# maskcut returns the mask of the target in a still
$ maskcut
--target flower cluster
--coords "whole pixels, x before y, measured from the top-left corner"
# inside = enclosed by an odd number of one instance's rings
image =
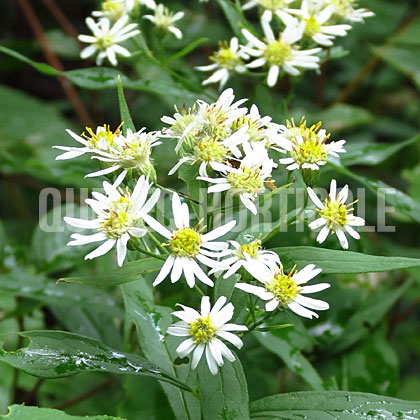
[[[244,11],[258,6],[262,11],[261,22],[264,37],[262,38],[252,33],[247,29],[242,29],[242,33],[247,42],[244,46],[239,44],[237,38],[233,38],[230,43],[221,42],[218,50],[210,58],[212,65],[196,67],[200,71],[215,71],[203,84],[218,83],[223,87],[232,73],[244,74],[248,69],[262,68],[268,72],[267,79],[268,86],[273,87],[281,74],[299,75],[303,69],[318,70],[320,65],[320,53],[323,48],[329,48],[333,46],[335,38],[346,36],[351,27],[350,22],[363,22],[364,18],[374,16],[371,11],[356,7],[356,0],[301,0],[299,8],[289,8],[293,0],[251,0],[243,5]],[[279,28],[277,32],[273,31],[273,25]]]
[[[322,291],[331,286],[327,283],[306,285],[322,272],[313,263],[285,273],[281,259],[275,250],[264,249],[262,239],[247,234],[240,238],[234,231],[237,221],[233,215],[223,224],[207,226],[190,212],[190,205],[176,192],[171,190],[172,216],[170,225],[158,221],[156,206],[161,194],[161,187],[157,184],[151,150],[164,139],[176,138],[175,151],[182,155],[172,173],[187,163],[198,166],[194,182],[204,181],[208,192],[218,192],[239,197],[240,202],[255,215],[258,211],[254,201],[264,190],[278,164],[268,155],[275,149],[291,156],[279,160],[291,169],[318,171],[325,164],[330,154],[337,156],[344,151],[344,140],[327,143],[329,136],[319,123],[307,128],[304,118],[297,127],[293,121],[284,125],[273,123],[270,116],[262,117],[254,104],[248,109],[242,106],[246,100],[235,101],[233,90],[227,88],[213,104],[199,99],[190,109],[184,108],[173,116],[161,118],[167,127],[155,132],[122,130],[122,125],[113,132],[107,124],[94,130],[88,128],[81,136],[66,130],[82,147],[55,146],[65,152],[56,159],[71,159],[87,154],[100,163],[103,168],[87,176],[109,176],[113,172],[120,172],[113,183],[103,181],[104,194],[96,191],[86,201],[96,215],[90,220],[65,216],[65,222],[72,227],[91,230],[90,234],[72,233],[69,246],[87,245],[100,242],[98,247],[86,255],[85,260],[104,255],[115,247],[118,265],[122,266],[130,249],[157,259],[163,263],[152,284],[156,287],[169,277],[171,284],[183,279],[189,288],[197,288],[202,296],[200,312],[181,304],[182,310],[172,314],[181,320],[168,328],[168,334],[187,338],[175,350],[181,358],[192,353],[191,366],[194,370],[204,354],[211,373],[215,375],[226,360],[234,362],[235,356],[224,341],[238,348],[242,347],[242,340],[237,334],[244,334],[271,318],[274,311],[289,310],[305,318],[318,317],[317,311],[329,309],[328,303],[305,295]],[[316,240],[322,243],[329,233],[336,234],[343,248],[348,248],[345,232],[359,240],[359,235],[352,226],[363,226],[364,220],[353,215],[351,205],[346,203],[349,191],[347,185],[337,194],[337,184],[333,179],[329,195],[324,204],[310,187],[306,192],[318,208],[319,217],[309,225],[310,229],[322,228]],[[198,281],[208,288],[233,276],[237,281],[235,287],[266,302],[264,312],[251,297],[254,319],[256,309],[261,319],[252,323],[246,318],[243,325],[228,323],[234,318],[234,308],[225,296],[219,296],[211,308],[210,298],[201,291]]]
[[[96,10],[91,13],[94,18],[90,17],[86,18],[86,24],[93,34],[89,35],[79,35],[79,41],[90,44],[81,51],[81,58],[86,59],[96,54],[96,65],[101,66],[105,58],[114,66],[118,65],[117,56],[131,57],[131,52],[126,48],[120,44],[127,40],[140,34],[137,23],[132,21],[134,17],[141,16],[141,7],[144,6],[153,12],[153,14],[144,14],[143,18],[152,22],[159,33],[164,35],[169,31],[179,39],[182,38],[182,31],[173,24],[184,16],[184,12],[179,12],[174,14],[166,7],[162,4],[156,4],[154,0],[103,0],[100,10]],[[97,17],[97,21],[93,20]]]

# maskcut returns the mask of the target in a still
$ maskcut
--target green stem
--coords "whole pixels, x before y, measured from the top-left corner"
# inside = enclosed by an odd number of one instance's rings
[[[157,259],[165,261],[166,259],[167,258],[161,255],[155,254],[152,252],[142,248],[140,246],[136,246],[136,250],[146,255],[148,255]]]
[[[163,247],[161,243],[154,235],[151,231],[148,231],[147,233],[150,238],[154,243],[157,247],[161,253],[168,254],[169,254],[169,252],[167,248]]]
[[[205,294],[196,283],[194,286],[194,289],[198,292],[201,297],[205,296]]]

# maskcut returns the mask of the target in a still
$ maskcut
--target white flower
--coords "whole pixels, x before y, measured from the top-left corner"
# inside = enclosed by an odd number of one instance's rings
[[[256,6],[259,6],[265,10],[264,13],[265,18],[269,21],[271,21],[273,13],[277,15],[282,19],[282,10],[295,0],[250,0],[242,6],[242,10],[247,10],[252,8]]]
[[[197,177],[198,179],[215,184],[207,189],[209,193],[217,192],[228,191],[233,195],[238,195],[240,200],[248,210],[250,210],[255,216],[257,213],[257,208],[254,203],[256,197],[265,191],[264,181],[271,176],[273,168],[277,166],[268,156],[264,142],[243,144],[246,155],[241,161],[239,168],[235,168],[227,165],[220,164],[217,169],[227,175],[220,178]]]
[[[104,0],[101,6],[101,11],[93,11],[92,14],[94,17],[98,17],[102,18],[104,17],[108,18],[113,21],[115,21],[125,15],[133,13],[137,6],[144,5],[153,10],[156,6],[154,0]]]
[[[89,136],[82,134],[83,137],[79,136],[70,130],[66,130],[73,138],[84,146],[80,148],[63,146],[53,146],[66,152],[56,157],[57,160],[62,160],[75,158],[87,153],[93,154],[92,158],[97,159],[108,164],[108,167],[86,175],[86,177],[94,177],[108,174],[116,171],[122,169],[126,172],[129,170],[134,170],[140,174],[148,175],[149,173],[153,178],[154,168],[150,157],[152,148],[162,143],[157,140],[161,136],[160,132],[145,132],[145,128],[141,128],[137,133],[128,128],[126,136],[122,135],[121,126],[116,129],[115,132],[111,131],[109,126],[106,125],[97,127],[95,134],[91,128],[87,128]]]
[[[352,215],[353,208],[350,207],[355,203],[344,204],[348,197],[348,184],[336,195],[337,184],[335,178],[331,182],[329,196],[323,204],[311,188],[306,188],[311,199],[317,207],[320,217],[309,224],[310,229],[315,229],[322,228],[317,237],[317,242],[320,243],[324,242],[330,232],[336,233],[340,243],[343,249],[348,249],[348,241],[345,232],[356,239],[360,239],[360,235],[354,230],[352,226],[364,226],[365,222],[363,218]]]
[[[224,343],[221,338],[229,342],[239,349],[243,346],[242,340],[232,332],[247,330],[247,326],[228,323],[232,318],[234,313],[234,306],[230,303],[226,304],[227,299],[223,296],[219,297],[212,309],[210,303],[210,298],[204,295],[201,300],[201,310],[199,312],[192,308],[181,305],[182,311],[173,312],[173,315],[182,320],[167,328],[167,332],[174,336],[189,337],[180,344],[176,350],[178,356],[182,358],[193,352],[191,366],[192,370],[196,368],[203,354],[205,354],[210,372],[215,376],[218,372],[218,366],[224,366],[224,358],[231,362],[235,362],[235,356]]]
[[[304,35],[312,38],[317,44],[328,47],[333,45],[332,41],[337,36],[347,36],[347,31],[352,28],[351,26],[346,24],[328,25],[328,22],[331,18],[335,9],[333,5],[330,5],[320,10],[311,6],[310,9],[308,0],[303,0],[302,3],[301,8],[296,10],[289,10],[290,13],[293,13],[299,16],[305,24]]]
[[[294,76],[300,74],[298,68],[319,69],[319,57],[312,55],[322,50],[317,48],[306,50],[298,50],[299,47],[294,44],[302,38],[305,25],[304,21],[297,24],[297,20],[291,21],[279,35],[278,39],[276,39],[268,21],[264,18],[260,20],[266,38],[266,42],[261,41],[253,35],[246,29],[242,29],[242,33],[250,43],[243,50],[250,55],[257,58],[246,66],[249,68],[255,68],[265,66],[269,68],[267,80],[267,84],[271,87],[276,84],[281,69],[286,72]]]
[[[249,113],[236,119],[231,125],[232,129],[236,129],[244,126],[248,126],[247,132],[249,136],[248,142],[259,142],[264,141],[267,146],[274,144],[278,144],[282,137],[279,133],[279,131],[282,127],[281,125],[271,122],[272,118],[268,116],[261,117],[257,106],[255,104],[251,106]],[[236,139],[230,139],[227,143],[228,147],[232,148],[237,145],[244,142],[242,138],[240,142],[237,137]],[[237,140],[235,144],[233,140]],[[235,157],[239,157],[236,153]]]
[[[186,281],[189,287],[195,286],[195,278],[210,286],[214,285],[213,281],[204,272],[197,263],[197,261],[211,268],[220,269],[227,269],[226,265],[222,262],[217,261],[217,258],[225,256],[228,245],[226,242],[214,242],[214,240],[224,235],[232,229],[236,224],[235,220],[218,227],[207,233],[203,234],[195,227],[190,227],[189,222],[189,209],[186,203],[181,204],[179,196],[175,193],[172,198],[172,209],[176,228],[172,232],[148,215],[143,216],[146,223],[169,241],[166,245],[170,248],[170,254],[161,269],[153,284],[155,286],[161,283],[168,275],[171,271],[171,282],[174,283],[178,281],[183,273]]]
[[[156,27],[158,29],[166,32],[167,31],[171,32],[177,39],[181,39],[183,35],[180,29],[174,26],[175,22],[183,18],[185,12],[178,12],[174,14],[166,7],[162,4],[158,4],[154,9],[154,15],[148,15],[142,16],[152,22]]]
[[[242,267],[251,274],[256,270],[258,270],[261,265],[274,269],[280,262],[278,255],[274,252],[262,249],[261,242],[259,239],[254,239],[253,241],[246,244],[240,244],[236,241],[229,241],[235,249],[231,251],[232,256],[222,261],[230,266],[229,270],[224,275],[224,279],[228,278],[237,272]],[[253,267],[249,270],[249,266]]]
[[[124,15],[111,27],[111,21],[107,18],[102,18],[96,23],[92,18],[88,17],[86,21],[87,26],[91,29],[93,36],[87,35],[79,35],[78,39],[83,42],[91,44],[81,51],[81,58],[85,59],[97,53],[96,64],[100,66],[106,57],[112,65],[117,66],[116,54],[127,57],[131,56],[130,51],[118,44],[140,33],[136,23],[127,24],[129,18],[128,15]]]
[[[97,232],[89,236],[76,233],[71,235],[72,240],[67,245],[74,246],[84,245],[96,242],[104,242],[96,249],[84,257],[90,259],[104,255],[116,244],[118,265],[122,267],[127,251],[127,243],[131,237],[138,238],[143,237],[147,232],[144,226],[143,219],[147,214],[149,222],[152,218],[147,213],[155,206],[160,194],[160,190],[155,190],[151,197],[145,202],[151,186],[143,175],[139,178],[132,194],[126,189],[125,191],[117,188],[124,178],[120,175],[113,186],[105,181],[103,185],[106,195],[98,192],[92,192],[94,199],[87,199],[86,202],[96,214],[96,218],[92,220],[87,220],[69,217],[64,218],[65,222],[71,226],[84,229],[93,229]]]
[[[163,130],[164,134],[169,137],[179,138],[175,151],[178,153],[181,148],[192,154],[198,142],[208,136],[214,140],[221,139],[225,139],[232,134],[231,125],[233,121],[247,113],[247,108],[240,108],[240,105],[244,103],[247,99],[243,99],[234,103],[235,96],[232,89],[228,88],[222,93],[216,102],[209,104],[202,100],[198,100],[194,106],[188,110],[184,107],[182,111],[177,111],[173,117],[164,116],[160,119],[171,126]]]
[[[357,8],[357,0],[327,0],[327,3],[332,5],[334,8],[334,14],[340,17],[353,22],[363,22],[365,18],[368,18],[374,16],[373,12],[365,8]]]
[[[329,154],[338,158],[340,153],[345,153],[346,151],[343,147],[346,141],[342,140],[326,143],[330,136],[324,129],[320,129],[322,123],[320,122],[309,127],[306,126],[306,121],[303,117],[300,123],[297,127],[292,119],[291,123],[287,120],[287,125],[281,127],[281,137],[277,137],[279,148],[277,150],[283,153],[289,153],[290,157],[280,159],[279,162],[287,165],[286,170],[304,169],[317,170],[327,163]]]
[[[203,177],[207,177],[207,167],[209,166],[215,171],[225,168],[221,164],[227,160],[231,154],[235,154],[237,158],[242,155],[236,145],[237,144],[245,142],[249,139],[249,134],[247,134],[248,126],[244,126],[225,139],[219,139],[209,135],[205,135],[202,139],[198,140],[193,147],[193,151],[180,159],[174,167],[170,171],[167,175],[172,175],[185,163],[189,161],[191,165],[197,162],[200,162],[199,171],[199,175]]]
[[[330,284],[324,283],[308,286],[302,286],[320,273],[323,269],[315,269],[315,264],[310,264],[299,271],[293,270],[286,275],[283,271],[283,267],[272,269],[262,266],[257,267],[251,266],[252,274],[264,287],[238,282],[235,287],[247,292],[255,295],[267,302],[265,306],[266,311],[273,311],[278,307],[287,307],[298,315],[311,319],[318,316],[318,314],[308,309],[322,310],[326,310],[330,307],[327,302],[303,296],[305,294],[315,293],[329,288]]]
[[[207,66],[199,66],[195,68],[200,71],[214,71],[214,73],[207,79],[201,83],[204,85],[220,82],[220,90],[224,87],[232,72],[244,73],[246,70],[243,60],[247,60],[249,57],[239,46],[238,38],[234,37],[231,40],[229,45],[226,43],[219,43],[219,50],[214,53],[209,59],[215,63]]]

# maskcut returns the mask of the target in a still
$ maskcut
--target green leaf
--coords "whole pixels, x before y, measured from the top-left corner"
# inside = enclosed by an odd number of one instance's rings
[[[109,347],[97,340],[71,333],[60,331],[28,331],[19,333],[21,337],[29,339],[29,346],[13,351],[5,351],[2,346],[0,350],[0,360],[31,375],[44,378],[57,378],[70,376],[82,372],[103,372],[116,374],[145,375],[188,389],[188,387],[156,365],[137,355],[120,352]]]
[[[125,135],[127,129],[130,128],[132,132],[136,132],[136,130],[129,111],[128,106],[125,99],[122,81],[120,75],[118,75],[118,97],[119,105],[121,120],[124,124],[123,127],[123,131]]]
[[[3,46],[0,46],[0,52],[15,58],[18,60],[30,65],[40,72],[49,75],[57,76],[62,75],[61,71],[57,70],[45,63],[40,63],[36,62],[13,50]]]
[[[330,161],[328,164],[339,172],[354,179],[362,184],[374,193],[377,197],[381,197],[389,206],[394,207],[402,213],[408,216],[417,223],[420,223],[420,202],[419,202],[406,194],[390,186],[379,180],[374,180],[357,174],[346,168],[341,162],[337,161],[334,163]]]
[[[63,284],[59,284],[41,274],[34,274],[27,272],[16,271],[4,274],[0,274],[0,293],[10,295],[30,298],[44,303],[48,305],[67,306],[74,306],[91,309],[104,314],[117,317],[122,315],[121,309],[117,304],[112,296],[104,291],[91,287],[77,285]]]
[[[164,335],[168,326],[172,323],[170,312],[170,308],[156,306],[153,302],[152,290],[145,280],[140,280],[122,286],[127,317],[128,321],[135,324],[137,332],[139,345],[143,353],[151,362],[156,364],[174,376],[176,376],[175,368]],[[165,393],[177,419],[193,420],[189,412],[185,395],[180,389],[170,385],[162,383],[162,386]]]
[[[198,366],[198,374],[200,390],[200,399],[202,410],[204,420],[212,420],[216,419],[231,420],[245,420],[249,419],[248,403],[248,392],[246,380],[241,363],[238,359],[234,363],[226,362],[217,375],[212,375],[209,370],[204,355]]]
[[[17,420],[90,420],[125,420],[111,416],[103,415],[105,416],[75,416],[67,414],[64,412],[59,410],[47,408],[34,407],[19,405],[12,405],[9,409],[9,413],[5,416],[0,416],[0,419]]]
[[[383,162],[404,148],[420,141],[420,136],[418,135],[402,142],[392,143],[360,143],[348,144],[345,146],[347,152],[341,156],[341,162],[347,166],[358,165],[377,165]]]
[[[250,407],[251,418],[266,418],[282,420],[300,420],[304,419],[313,420],[365,420],[382,419],[386,420],[399,419],[415,420],[420,418],[420,402],[405,401],[367,393],[336,391],[325,391],[323,392],[298,392],[269,396],[253,402]]]
[[[85,285],[104,286],[113,286],[131,282],[140,279],[142,275],[152,272],[158,272],[164,261],[154,258],[144,258],[139,260],[124,264],[122,268],[117,268],[107,273],[96,275],[65,278],[60,278],[58,282],[77,283]]]
[[[355,309],[354,315],[350,317],[345,326],[343,332],[330,347],[329,351],[335,354],[345,350],[370,334],[375,327],[381,322],[386,314],[402,296],[412,283],[407,281],[399,287],[388,290],[381,293],[376,293],[364,300],[360,307]]]
[[[301,352],[297,346],[297,342],[293,340],[294,336],[294,331],[280,330],[265,332],[254,332],[253,335],[262,346],[279,357],[291,371],[302,377],[314,390],[320,390],[325,389],[322,379],[316,370],[308,360]]]
[[[383,45],[385,46],[372,47],[374,54],[408,77],[415,83],[418,89],[420,89],[420,62],[419,45]]]
[[[321,120],[325,128],[330,132],[335,133],[345,129],[357,127],[371,123],[374,119],[373,115],[368,111],[366,109],[346,104],[337,104],[317,114],[312,114],[310,117],[310,123],[316,123]]]
[[[243,38],[241,31],[242,28],[250,29],[250,25],[244,16],[242,10],[235,4],[229,0],[216,0],[226,17],[235,35],[241,39]]]
[[[297,247],[284,247],[271,249],[275,252],[278,253],[283,264],[291,267],[296,263],[299,269],[310,263],[315,263],[317,267],[323,268],[323,274],[331,274],[379,272],[420,267],[420,259],[401,257],[394,257],[376,256],[348,251],[332,250],[324,248],[302,246]]]
[[[196,48],[203,43],[208,41],[208,38],[198,38],[182,49],[164,60],[162,61],[165,63],[181,58],[186,55],[188,54]]]

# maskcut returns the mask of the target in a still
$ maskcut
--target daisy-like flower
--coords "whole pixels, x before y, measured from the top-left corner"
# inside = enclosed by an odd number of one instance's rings
[[[253,104],[250,109],[249,113],[236,119],[231,125],[232,130],[246,126],[248,127],[247,132],[249,136],[248,142],[257,142],[264,141],[267,146],[280,143],[282,138],[278,131],[283,127],[281,125],[271,122],[272,118],[268,116],[261,117],[257,106]],[[232,139],[226,144],[232,148],[234,144]],[[235,145],[239,144],[238,141]],[[241,142],[243,144],[243,138]]]
[[[320,129],[322,123],[320,122],[307,128],[304,116],[297,127],[294,120],[288,121],[286,126],[282,126],[280,130],[282,135],[282,139],[277,150],[281,152],[290,154],[290,157],[280,159],[279,163],[288,165],[285,169],[293,170],[302,168],[317,171],[319,168],[327,163],[329,154],[338,158],[340,153],[347,152],[343,147],[346,141],[342,140],[326,143],[330,136],[325,129]]]
[[[222,172],[226,175],[221,178],[198,177],[198,179],[214,184],[208,188],[208,193],[228,191],[234,196],[237,195],[246,208],[256,215],[257,213],[257,208],[254,203],[255,199],[266,190],[263,182],[267,182],[272,172],[273,168],[277,166],[268,156],[267,151],[263,142],[243,144],[246,155],[241,161],[239,168],[237,168],[223,164],[219,165],[218,170]]]
[[[105,17],[110,19],[111,21],[115,21],[125,15],[130,14],[139,6],[143,5],[153,10],[156,6],[154,0],[104,0],[101,6],[101,10],[92,12],[92,16],[101,18]]]
[[[121,55],[127,57],[131,56],[130,52],[119,44],[124,41],[141,33],[137,28],[137,24],[133,23],[127,24],[130,16],[124,15],[118,19],[112,27],[109,18],[102,18],[96,23],[92,18],[88,17],[86,21],[87,26],[91,29],[93,35],[79,35],[78,39],[82,42],[92,44],[81,50],[81,58],[86,59],[97,53],[96,63],[99,67],[106,57],[109,61],[115,67],[118,63],[115,55]]]
[[[348,197],[348,184],[336,195],[337,185],[336,180],[332,179],[330,186],[330,192],[328,197],[323,204],[313,190],[308,187],[307,189],[309,196],[313,202],[318,208],[319,215],[320,217],[309,224],[310,229],[314,230],[322,227],[317,237],[317,242],[320,243],[324,242],[330,232],[336,234],[343,249],[348,249],[348,241],[346,237],[346,232],[355,239],[360,239],[360,235],[354,230],[353,226],[365,226],[365,219],[355,216],[351,213],[355,210],[351,207],[355,202],[345,204]]]
[[[183,310],[173,312],[173,315],[181,320],[168,328],[167,332],[172,336],[189,337],[180,344],[176,350],[179,357],[183,358],[193,352],[191,364],[192,369],[196,368],[204,352],[210,372],[215,376],[218,372],[218,367],[224,365],[224,357],[230,362],[235,362],[235,356],[221,339],[225,340],[229,342],[239,349],[243,346],[242,340],[231,332],[243,331],[247,330],[247,326],[229,323],[234,313],[234,306],[230,303],[226,304],[227,299],[223,296],[219,297],[211,309],[210,298],[204,295],[201,300],[201,307],[199,312],[192,308],[180,305]]]
[[[337,16],[353,22],[364,22],[364,19],[374,16],[374,13],[368,9],[364,8],[357,8],[357,0],[327,0],[327,3],[331,4],[334,8],[334,14]]]
[[[214,71],[214,73],[207,79],[202,82],[203,86],[214,83],[220,83],[220,90],[224,87],[232,72],[243,73],[246,71],[244,60],[250,59],[249,58],[248,54],[244,53],[239,46],[238,38],[233,37],[228,46],[227,42],[219,42],[219,50],[217,51],[211,56],[208,58],[214,63],[207,66],[199,66],[195,68],[200,71]]]
[[[224,169],[224,166],[219,166],[224,162],[234,153],[238,158],[242,155],[236,145],[236,144],[245,142],[251,137],[247,134],[248,126],[244,126],[231,135],[224,139],[219,139],[217,136],[207,135],[197,141],[193,148],[193,152],[188,154],[180,159],[174,167],[170,170],[169,175],[173,175],[184,163],[188,162],[192,165],[200,161],[199,171],[199,175],[203,177],[207,177],[207,167],[209,166],[214,170]]]
[[[154,167],[151,160],[151,152],[152,148],[162,143],[157,140],[161,136],[160,132],[145,132],[145,128],[141,128],[137,133],[128,128],[126,136],[123,135],[120,126],[113,132],[108,125],[98,126],[95,133],[91,128],[86,128],[88,135],[84,134],[80,136],[68,129],[66,130],[73,138],[84,146],[80,148],[63,146],[53,146],[66,152],[56,157],[57,160],[61,160],[75,158],[87,153],[93,154],[92,158],[97,159],[109,165],[108,167],[86,175],[88,177],[92,177],[104,175],[114,172],[121,168],[126,174],[128,170],[134,170],[139,174],[150,175],[154,179]]]
[[[235,287],[248,293],[254,294],[264,301],[268,301],[265,306],[267,312],[273,311],[279,307],[286,307],[302,317],[309,318],[318,317],[317,313],[309,309],[322,310],[330,309],[328,303],[321,300],[311,298],[302,295],[318,292],[329,288],[330,284],[324,283],[308,286],[303,285],[320,273],[322,269],[316,269],[314,264],[310,264],[299,271],[295,271],[295,267],[287,274],[284,273],[282,265],[273,269],[263,266],[256,267],[250,266],[253,275],[264,287],[252,285],[247,283],[236,283]]]
[[[177,39],[181,39],[183,35],[180,29],[174,26],[174,23],[183,18],[185,12],[178,12],[174,14],[166,7],[162,4],[158,4],[154,9],[154,15],[148,15],[142,16],[146,19],[150,21],[155,25],[157,29],[163,32],[171,32]]]
[[[222,261],[230,266],[229,270],[224,275],[224,279],[228,278],[237,272],[243,266],[251,275],[254,270],[258,270],[261,265],[274,269],[280,262],[279,256],[274,252],[262,249],[261,241],[256,238],[254,240],[246,244],[241,244],[236,241],[229,241],[234,248],[231,252],[232,256]],[[252,266],[251,271],[247,268],[251,265]]]
[[[144,176],[140,177],[131,195],[128,190],[117,189],[124,177],[119,176],[116,182],[112,185],[105,181],[103,185],[106,195],[98,192],[92,192],[94,199],[87,199],[86,202],[96,214],[96,219],[90,220],[68,217],[63,218],[69,226],[85,229],[92,229],[97,232],[89,236],[76,233],[71,235],[72,240],[67,245],[72,246],[78,246],[98,242],[104,242],[96,249],[87,255],[84,259],[92,259],[104,255],[115,246],[117,250],[117,261],[119,266],[123,265],[127,250],[127,243],[131,237],[136,238],[143,237],[147,232],[144,225],[143,220],[147,215],[149,221],[153,218],[147,214],[155,206],[161,191],[156,189],[150,198],[146,201],[151,186]]]
[[[247,10],[257,6],[261,7],[264,11],[264,15],[267,20],[271,21],[273,13],[277,15],[282,19],[283,17],[282,13],[283,9],[287,7],[294,0],[250,0],[242,6],[242,10]]]
[[[333,41],[336,36],[347,36],[347,31],[352,28],[350,25],[346,24],[329,25],[328,23],[333,15],[335,9],[333,5],[330,5],[320,10],[314,7],[310,8],[308,0],[303,0],[300,9],[295,10],[293,9],[288,11],[299,16],[305,24],[304,36],[310,37],[315,42],[320,45],[329,47],[333,45]]]
[[[295,20],[291,21],[279,35],[278,39],[276,39],[267,19],[261,19],[261,23],[266,39],[266,43],[260,40],[245,29],[241,29],[243,34],[249,42],[247,46],[243,48],[245,52],[256,59],[245,66],[248,68],[256,68],[265,66],[269,68],[267,80],[268,86],[273,87],[277,82],[280,70],[282,70],[294,76],[301,74],[298,68],[311,69],[319,69],[319,57],[312,55],[322,51],[318,48],[306,50],[300,50],[296,43],[302,38],[305,27],[304,21],[299,23]]]
[[[213,241],[227,233],[237,224],[235,220],[214,229],[208,233],[202,234],[198,227],[190,227],[188,204],[184,203],[182,205],[179,196],[175,193],[172,199],[172,209],[176,228],[172,232],[148,215],[144,215],[144,219],[148,225],[168,240],[169,242],[163,245],[170,247],[170,254],[161,269],[152,286],[160,284],[171,272],[171,282],[174,283],[178,281],[183,273],[188,286],[192,288],[195,284],[195,278],[208,285],[213,286],[213,282],[197,263],[197,261],[211,268],[221,270],[227,269],[226,265],[222,262],[217,261],[218,258],[225,256],[228,245],[226,242]]]

